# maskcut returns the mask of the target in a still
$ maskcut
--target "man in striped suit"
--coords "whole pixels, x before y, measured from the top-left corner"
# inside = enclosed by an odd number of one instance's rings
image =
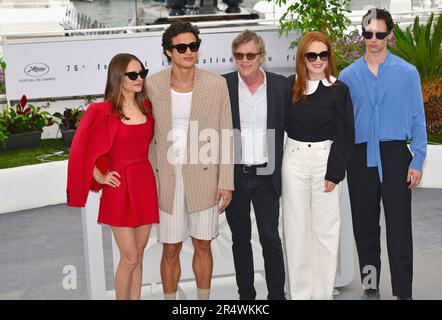
[[[200,43],[198,28],[187,22],[175,22],[164,32],[162,42],[164,52],[172,67],[159,72],[148,78],[147,83],[148,92],[155,120],[155,131],[150,153],[152,165],[156,174],[160,214],[158,238],[163,244],[163,253],[161,263],[161,274],[165,299],[176,299],[177,288],[181,272],[179,257],[183,242],[190,234],[194,248],[193,265],[197,286],[198,299],[209,299],[213,264],[210,241],[218,235],[218,218],[231,201],[233,186],[233,160],[232,123],[228,89],[224,78],[195,67]]]

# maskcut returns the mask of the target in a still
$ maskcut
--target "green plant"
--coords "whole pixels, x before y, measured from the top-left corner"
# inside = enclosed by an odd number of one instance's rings
[[[0,56],[0,94],[4,94],[6,91],[5,85],[5,81],[4,77],[6,68],[6,63],[3,58],[3,57]]]
[[[8,136],[6,121],[3,117],[0,116],[0,143],[2,143],[4,147],[4,144],[6,140]]]
[[[407,61],[415,66],[420,74],[421,80],[425,83],[442,76],[442,52],[441,48],[442,38],[442,14],[434,20],[434,13],[432,13],[426,24],[420,25],[419,21],[419,17],[416,17],[413,25],[403,30],[396,24],[393,31],[394,35],[394,44],[391,48],[391,52]]]
[[[85,111],[83,107],[81,105],[80,107],[66,108],[62,114],[58,112],[54,113],[53,116],[54,117],[60,120],[60,122],[64,130],[73,130],[77,129],[79,123]]]
[[[442,145],[442,135],[430,135],[432,134],[428,135],[428,144],[437,144]]]
[[[438,135],[442,135],[442,52],[441,48],[442,40],[442,14],[435,17],[433,12],[426,23],[421,25],[418,17],[415,18],[413,25],[404,30],[400,29],[396,24],[393,31],[394,35],[394,43],[391,47],[391,52],[397,55],[415,66],[419,73],[422,83],[422,87],[425,109],[427,128],[429,134]]]
[[[4,72],[6,68],[6,63],[3,58],[4,57],[0,57],[0,67]]]
[[[71,108],[67,107],[62,114],[58,112],[54,113],[52,116],[60,120],[60,124],[61,124],[64,130],[76,130],[83,115],[86,108],[95,100],[90,96],[85,96],[83,104],[77,107],[73,107]]]
[[[337,39],[333,41],[333,51],[335,59],[336,64],[336,68],[338,73],[346,67],[364,55],[365,47],[364,41],[356,29],[347,35],[345,35],[341,38]]]
[[[321,31],[328,35],[333,40],[340,38],[344,35],[344,30],[348,27],[351,22],[345,14],[351,12],[347,8],[350,0],[331,0],[327,1],[321,0],[298,0],[287,7],[287,11],[282,16],[279,21],[279,35],[286,34],[293,30],[298,31],[302,34],[312,31]],[[275,0],[277,6],[282,6],[294,0]],[[297,46],[298,40],[294,40],[291,44],[291,48]]]
[[[27,103],[27,99],[24,94],[19,103],[14,107],[5,106],[0,113],[0,142],[4,142],[10,134],[37,131],[42,130],[43,127],[50,126],[54,123],[52,118],[49,112],[45,110],[49,106],[38,107]]]

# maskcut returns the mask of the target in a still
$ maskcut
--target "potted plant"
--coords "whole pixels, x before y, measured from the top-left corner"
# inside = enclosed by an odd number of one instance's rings
[[[7,131],[7,127],[6,122],[4,118],[0,116],[0,148],[3,147],[5,147],[5,141],[7,140],[8,136]]]
[[[22,98],[15,108],[7,106],[6,105],[0,113],[0,143],[0,150],[11,150],[35,147],[39,145],[41,141],[41,136],[43,127],[52,125],[53,121],[50,112],[43,110],[48,107],[37,107],[27,103],[27,99],[24,94]]]
[[[80,107],[66,108],[62,114],[57,112],[52,115],[60,120],[59,127],[62,134],[63,140],[66,147],[70,148],[75,132],[82,117],[85,111],[81,105]]]
[[[62,135],[64,142],[65,147],[70,148],[75,132],[85,111],[86,107],[94,100],[90,97],[85,97],[84,105],[80,105],[79,107],[65,108],[63,114],[57,112],[53,114],[53,118],[54,117],[60,120],[59,125],[60,131]]]
[[[425,25],[419,23],[419,17],[416,17],[413,25],[405,30],[400,29],[397,24],[394,29],[394,44],[391,48],[392,53],[396,54],[405,60],[416,66],[422,82],[422,87],[428,133],[431,135],[442,136],[442,53],[441,49],[442,39],[442,15],[435,17],[433,12]]]
[[[0,94],[5,94],[6,90],[5,89],[5,76],[6,62],[2,59],[4,58],[0,56]]]

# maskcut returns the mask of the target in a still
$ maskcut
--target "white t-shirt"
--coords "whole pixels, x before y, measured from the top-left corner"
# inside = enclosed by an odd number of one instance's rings
[[[189,124],[191,109],[192,96],[193,92],[182,93],[174,91],[175,90],[171,89],[172,115],[172,132],[173,150],[175,161],[179,161],[181,164],[185,160],[184,156],[185,156],[187,140],[187,133]]]

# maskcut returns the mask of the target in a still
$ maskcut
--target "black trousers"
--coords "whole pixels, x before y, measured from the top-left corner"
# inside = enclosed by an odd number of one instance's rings
[[[275,300],[285,299],[284,289],[285,279],[282,245],[278,230],[279,216],[279,198],[274,189],[271,175],[258,175],[251,173],[240,173],[236,190],[234,191],[232,200],[226,211],[226,218],[232,233],[232,247],[239,297],[242,300],[253,300],[256,296],[256,292],[254,286],[254,271],[253,256],[251,242],[251,201],[253,204],[259,237],[263,252],[266,280],[268,291],[268,299]]]
[[[376,271],[375,283],[371,283],[371,288],[379,286],[381,268],[380,253],[380,204],[381,198],[384,209],[386,226],[387,244],[393,296],[412,297],[413,255],[411,205],[411,191],[406,180],[408,170],[412,157],[405,141],[387,141],[380,144],[383,173],[383,184],[379,180],[377,168],[367,168],[367,147],[366,143],[356,145],[353,155],[348,168],[348,183],[352,215],[354,235],[358,252],[361,280],[364,285],[368,283],[363,281],[374,277],[372,270]]]

